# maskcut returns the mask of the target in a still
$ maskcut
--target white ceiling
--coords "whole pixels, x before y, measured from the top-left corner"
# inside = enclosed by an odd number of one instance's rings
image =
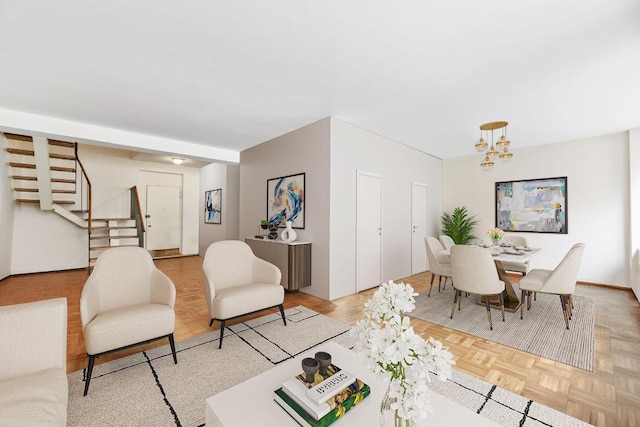
[[[640,0],[434,0],[195,0],[181,3],[173,0],[99,1],[0,0],[0,108],[239,151],[330,115],[441,158],[473,154],[481,122],[507,120],[514,151],[521,147],[605,134],[640,127]]]

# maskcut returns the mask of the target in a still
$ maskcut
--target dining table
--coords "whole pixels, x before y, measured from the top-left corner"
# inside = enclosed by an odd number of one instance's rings
[[[502,262],[514,262],[523,263],[527,262],[541,251],[541,248],[537,248],[501,245],[500,246],[480,245],[478,246],[485,248],[490,252],[495,263],[499,278],[505,283],[505,289],[502,293],[505,311],[514,312],[520,307],[521,302],[508,275],[505,270]],[[489,296],[490,305],[495,308],[500,308],[500,299],[499,295]],[[440,255],[450,256],[450,250],[441,250]],[[484,296],[477,303],[485,306]],[[455,285],[455,277],[454,279],[454,287]]]

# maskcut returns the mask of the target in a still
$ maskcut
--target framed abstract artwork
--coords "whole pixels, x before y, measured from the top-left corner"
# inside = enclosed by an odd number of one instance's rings
[[[496,208],[495,213],[495,226],[505,231],[516,232],[527,232],[568,234],[568,216],[567,177],[561,177],[499,182],[495,183]]]
[[[205,218],[204,222],[208,224],[221,224],[221,217],[222,189],[213,189],[215,190],[205,191]]]
[[[305,173],[299,173],[297,174],[280,177],[267,180],[267,213],[266,218],[269,223],[276,224],[284,228],[284,221],[292,221],[292,228],[305,229]]]

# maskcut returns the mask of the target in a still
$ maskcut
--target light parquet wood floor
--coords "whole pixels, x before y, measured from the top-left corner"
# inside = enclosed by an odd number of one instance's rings
[[[528,398],[595,425],[606,427],[640,426],[640,306],[631,291],[584,285],[578,285],[576,294],[594,297],[596,304],[595,329],[595,373],[588,372],[417,319],[412,320],[413,329],[425,338],[432,336],[449,346],[456,359],[458,369]],[[85,269],[69,271],[13,276],[0,281],[0,306],[57,297],[68,297],[68,360],[67,367],[69,372],[84,368],[87,361],[82,334],[79,311],[79,298],[87,273]],[[174,281],[177,289],[175,338],[181,340],[220,328],[217,322],[210,328],[203,287],[202,258],[196,256],[156,260],[156,265]],[[329,302],[301,292],[285,295],[286,308],[302,305],[333,318],[352,324],[361,318],[363,305],[375,290],[371,290]],[[426,273],[403,279],[419,292],[427,289],[431,274]],[[138,347],[124,352],[99,358],[98,363],[139,351],[146,347]],[[150,347],[165,344],[165,340],[145,346]]]

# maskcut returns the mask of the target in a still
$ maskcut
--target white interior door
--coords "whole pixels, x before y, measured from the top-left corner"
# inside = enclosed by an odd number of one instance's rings
[[[356,228],[357,232],[356,243],[356,288],[357,292],[380,285],[382,280],[382,252],[383,248],[382,241],[382,176],[362,171],[357,171],[357,204],[356,208],[357,220]]]
[[[180,218],[181,214],[180,191],[180,187],[172,187],[148,185],[146,191],[146,250],[179,249],[181,240],[181,222]]]
[[[427,236],[427,201],[428,189],[426,184],[412,182],[412,196],[412,227],[411,231],[412,245],[412,260],[411,267],[412,275],[427,271],[427,258],[424,238]]]

